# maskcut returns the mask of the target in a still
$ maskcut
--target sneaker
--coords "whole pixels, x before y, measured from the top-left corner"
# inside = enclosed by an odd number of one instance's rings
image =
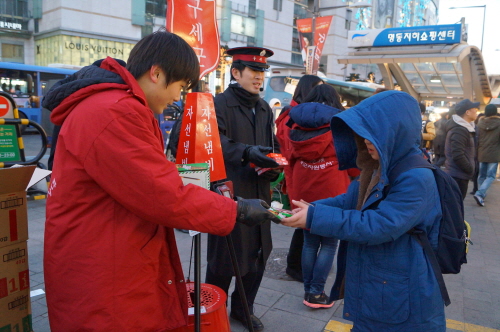
[[[485,206],[484,201],[484,199],[480,196],[476,194],[475,196],[474,194],[474,198],[479,206],[483,206],[483,207]]]
[[[305,292],[304,296],[304,300],[308,300],[308,299],[310,295],[310,293],[309,292]]]
[[[303,304],[311,308],[330,308],[334,305],[334,301],[330,301],[328,296],[323,292],[321,294],[313,295],[314,294],[309,294],[309,298],[303,301]]]

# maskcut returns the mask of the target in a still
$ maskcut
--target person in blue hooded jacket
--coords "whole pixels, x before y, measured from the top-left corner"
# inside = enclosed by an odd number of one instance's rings
[[[420,244],[406,232],[415,227],[425,231],[433,247],[437,247],[441,210],[437,186],[431,169],[413,168],[401,174],[388,186],[388,175],[398,162],[413,154],[420,154],[421,126],[420,109],[416,100],[407,93],[395,91],[387,91],[373,96],[344,112],[332,117],[333,137],[339,163],[339,170],[357,166],[362,170],[359,179],[352,182],[346,194],[314,202],[310,205],[294,202],[299,207],[293,216],[282,220],[285,226],[309,228],[311,233],[323,236],[335,237],[348,242],[346,251],[338,253],[338,260],[346,262],[344,282],[337,283],[346,286],[339,290],[332,288],[331,301],[344,297],[344,318],[353,322],[353,332],[392,332],[396,331],[413,332],[442,332],[446,330],[443,300],[432,268]]]

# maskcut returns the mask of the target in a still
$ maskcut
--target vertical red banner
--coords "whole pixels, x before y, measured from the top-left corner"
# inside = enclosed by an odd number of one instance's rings
[[[200,78],[217,68],[220,56],[220,42],[216,16],[216,4],[215,0],[167,0],[167,21],[166,26],[167,30],[180,36],[193,47],[198,57],[200,64]]]
[[[323,17],[316,17],[314,36],[313,38],[312,23],[312,18],[300,19],[296,20],[299,33],[299,39],[303,55],[304,65],[306,65],[307,53],[308,47],[315,47],[313,61],[309,66],[311,70],[310,74],[317,74],[324,45],[326,40],[333,16],[327,16]]]
[[[201,163],[208,163],[210,171],[210,181],[215,181],[225,179],[226,175],[215,110],[213,102],[213,96],[209,93],[190,93],[187,95],[184,113],[176,159],[176,164]]]

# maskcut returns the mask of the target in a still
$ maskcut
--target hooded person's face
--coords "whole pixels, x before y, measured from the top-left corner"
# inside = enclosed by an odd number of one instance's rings
[[[366,145],[368,152],[373,159],[375,160],[379,160],[379,156],[378,152],[373,144],[369,140],[365,139],[364,138],[364,142]]]

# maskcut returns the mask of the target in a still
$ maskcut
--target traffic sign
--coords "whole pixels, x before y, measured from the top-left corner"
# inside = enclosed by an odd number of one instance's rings
[[[0,118],[14,118],[14,116],[12,110],[12,105],[10,101],[5,97],[1,95],[0,96]]]

